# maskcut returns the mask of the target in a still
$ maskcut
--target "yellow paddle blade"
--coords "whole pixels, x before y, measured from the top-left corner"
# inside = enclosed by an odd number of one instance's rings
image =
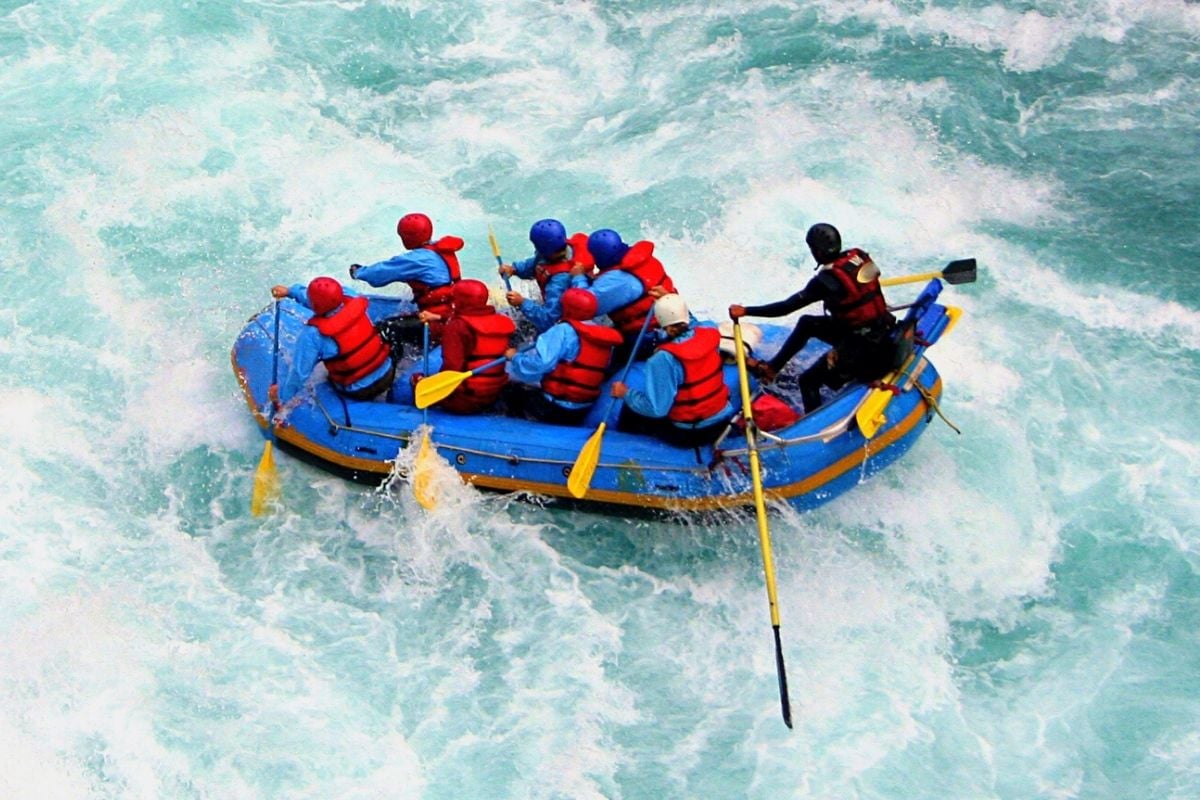
[[[411,476],[411,483],[416,500],[425,510],[433,510],[436,506],[436,491],[434,487],[437,466],[436,461],[436,452],[431,446],[427,430],[421,440],[418,452],[413,465]]]
[[[871,439],[886,422],[886,416],[885,412],[894,395],[891,391],[884,389],[872,389],[856,412],[856,422],[865,439]],[[884,380],[890,382],[893,376],[890,376]]]
[[[447,370],[422,378],[416,385],[414,395],[416,408],[424,409],[440,401],[448,396],[465,380],[473,374],[468,371],[451,371]]]
[[[269,440],[265,442],[264,450],[255,474],[251,505],[251,513],[255,516],[261,516],[267,512],[270,505],[277,501],[280,495],[279,481],[273,457],[273,443]]]
[[[586,495],[599,460],[603,437],[606,427],[606,422],[602,422],[594,433],[585,443],[572,467],[567,483],[568,490],[574,498],[581,499]]]
[[[497,259],[501,258],[500,248],[492,228],[489,224],[488,231],[488,239],[493,254]]]
[[[949,320],[946,326],[943,330],[941,336],[947,335],[956,325],[963,312],[960,307],[948,306],[945,309],[945,314]]]

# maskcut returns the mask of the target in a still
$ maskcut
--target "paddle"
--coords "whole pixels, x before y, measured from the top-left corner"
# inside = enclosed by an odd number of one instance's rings
[[[269,506],[280,497],[279,480],[273,457],[273,445],[275,438],[273,427],[276,408],[275,400],[271,397],[268,420],[267,438],[255,475],[251,503],[251,512],[253,516],[260,516],[266,512]],[[274,302],[274,347],[272,363],[272,387],[277,385],[278,380],[279,333],[280,325],[280,305],[278,297]],[[269,399],[271,393],[269,388],[268,393]]]
[[[746,437],[749,450],[753,492],[771,621],[774,637],[777,673],[783,721],[790,730],[793,726],[787,684],[787,680],[780,635],[780,620],[773,562],[766,512],[760,462],[756,438],[756,429],[753,416],[740,323],[735,319],[733,325],[737,366],[744,418],[746,423]]]
[[[880,286],[891,286],[925,281],[939,278],[951,285],[955,285],[974,282],[976,278],[976,258],[957,260],[950,262],[940,272],[931,272],[914,275],[880,279]]]
[[[895,395],[890,389],[878,388],[871,390],[855,412],[856,422],[865,439],[871,439],[886,422],[885,410]],[[881,285],[892,285],[924,281],[939,278],[952,285],[974,282],[976,278],[976,260],[971,258],[952,261],[941,271],[881,280]],[[883,383],[894,386],[898,379],[903,376],[907,364],[883,377]],[[954,325],[962,311],[954,308],[953,314],[948,307],[947,312],[950,322],[943,335]]]
[[[411,481],[414,495],[420,505],[427,510],[431,510],[437,505],[431,485],[435,466],[433,462],[434,454],[430,441],[430,432],[428,424],[428,410],[423,412],[423,433],[413,468]],[[429,324],[424,322],[422,348],[424,368],[428,372],[429,340]]]
[[[503,267],[503,262],[497,240],[490,224],[488,230],[488,237],[491,249],[499,267]],[[500,273],[507,291],[511,292],[512,290],[509,276],[505,274]]]
[[[469,371],[458,371],[444,370],[433,375],[423,377],[416,385],[414,394],[415,406],[419,409],[425,409],[429,406],[435,404],[448,396],[466,379],[480,372],[495,366],[505,361],[507,357],[501,356]]]
[[[585,443],[572,466],[567,483],[568,489],[572,496],[578,499],[583,498],[587,492],[599,461],[603,435],[606,429],[607,420],[612,411],[616,397],[610,397],[601,421],[597,429]],[[639,333],[635,340],[627,362],[618,381],[624,383],[652,319],[652,311],[647,316]]]

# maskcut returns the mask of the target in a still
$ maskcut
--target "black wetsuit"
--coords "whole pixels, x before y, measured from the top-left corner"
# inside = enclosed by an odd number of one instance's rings
[[[820,389],[824,385],[836,389],[853,379],[868,382],[880,378],[892,369],[895,350],[892,340],[894,320],[889,316],[869,326],[853,328],[832,315],[803,315],[779,351],[767,364],[777,374],[805,346],[810,338],[816,338],[833,346],[833,364],[828,357],[821,357],[800,376],[800,389],[806,413],[814,410],[821,404]],[[745,315],[759,317],[782,317],[818,301],[833,306],[844,298],[847,290],[830,270],[822,270],[802,289],[784,300],[759,306],[745,306]]]

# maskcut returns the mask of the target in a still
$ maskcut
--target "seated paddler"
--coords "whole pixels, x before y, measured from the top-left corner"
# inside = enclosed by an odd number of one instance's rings
[[[464,247],[464,240],[456,236],[442,236],[434,241],[432,220],[422,212],[403,215],[397,222],[397,233],[406,251],[368,265],[352,264],[349,271],[352,278],[364,281],[375,288],[401,281],[410,287],[419,313],[390,318],[380,323],[381,334],[398,350],[405,344],[419,349],[423,336],[422,323],[429,320],[431,341],[435,344],[439,342],[445,320],[450,316],[452,286],[460,280],[461,272],[457,253]]]
[[[730,393],[725,381],[719,331],[714,327],[696,325],[681,295],[668,294],[655,301],[653,313],[662,331],[661,340],[644,365],[644,389],[633,389],[618,380],[612,383],[611,392],[614,397],[623,398],[624,403],[617,429],[654,435],[676,446],[693,447],[711,443],[721,435],[734,412]]]
[[[653,255],[654,243],[643,240],[627,246],[616,231],[608,229],[594,231],[588,238],[588,248],[599,271],[589,290],[597,297],[597,316],[607,315],[614,326],[623,336],[624,344],[614,357],[615,363],[624,363],[647,317],[651,315],[656,299],[677,291],[661,262]],[[639,358],[651,353],[648,336],[639,348]],[[653,334],[656,324],[652,317],[648,333]]]
[[[504,403],[509,413],[555,424],[574,425],[581,423],[599,396],[615,348],[622,343],[621,335],[610,327],[593,322],[597,307],[594,295],[582,288],[568,288],[561,297],[561,320],[538,337],[533,347],[520,353],[510,348],[509,376],[513,379],[504,389]]]
[[[440,358],[442,371],[468,372],[501,358],[498,362],[467,378],[449,395],[434,406],[439,409],[459,414],[475,414],[487,409],[499,398],[508,378],[505,361],[517,326],[510,317],[498,313],[489,302],[489,289],[482,281],[464,278],[455,284],[452,292],[451,313],[443,328]]]
[[[499,266],[499,273],[504,277],[514,276],[527,280],[535,280],[541,293],[541,302],[536,301],[511,290],[506,293],[507,302],[527,319],[538,333],[543,333],[558,323],[561,317],[561,300],[563,293],[571,287],[586,288],[589,284],[594,264],[587,247],[587,233],[577,232],[568,238],[564,225],[557,219],[548,218],[536,221],[530,228],[529,238],[534,247],[533,257]]]
[[[274,402],[286,402],[303,388],[318,363],[324,364],[330,385],[342,395],[352,400],[371,400],[384,393],[392,386],[396,368],[389,345],[381,338],[367,314],[368,299],[346,289],[335,278],[316,277],[306,286],[299,284],[288,287],[279,284],[271,289],[276,299],[289,297],[314,312],[298,336],[291,361],[281,385],[272,385],[270,393]]]
[[[806,413],[817,409],[822,401],[820,390],[826,386],[836,390],[852,380],[868,382],[881,378],[896,366],[897,348],[895,338],[896,320],[888,310],[879,280],[880,271],[867,253],[859,248],[843,249],[839,231],[829,223],[817,223],[807,231],[806,242],[818,266],[816,275],[799,291],[784,300],[759,306],[730,305],[729,313],[733,320],[744,316],[781,317],[819,301],[824,305],[824,315],[802,315],[780,350],[768,361],[751,365],[760,378],[771,382],[812,337],[831,345],[831,349],[800,375],[799,384]]]

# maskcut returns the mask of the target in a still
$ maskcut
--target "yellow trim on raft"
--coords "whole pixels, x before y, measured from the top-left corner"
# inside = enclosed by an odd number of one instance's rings
[[[858,467],[868,458],[881,452],[908,434],[925,415],[928,405],[923,399],[909,414],[875,438],[866,441],[863,448],[796,482],[776,487],[764,487],[766,497],[770,499],[787,499],[813,491]],[[752,493],[748,491],[741,494],[686,498],[591,488],[586,499],[609,504],[638,506],[675,511],[704,511],[748,505],[752,502]],[[336,466],[361,472],[387,475],[391,470],[391,461],[382,461],[348,456],[318,444],[291,428],[277,426],[275,433],[277,437]],[[509,492],[525,492],[563,498],[571,497],[566,485],[524,481],[503,477],[459,472],[464,482],[483,488]],[[243,389],[247,403],[259,424],[265,428],[268,421],[255,406],[243,371],[234,360],[234,370]],[[937,400],[942,392],[942,382],[939,376],[929,393]]]

